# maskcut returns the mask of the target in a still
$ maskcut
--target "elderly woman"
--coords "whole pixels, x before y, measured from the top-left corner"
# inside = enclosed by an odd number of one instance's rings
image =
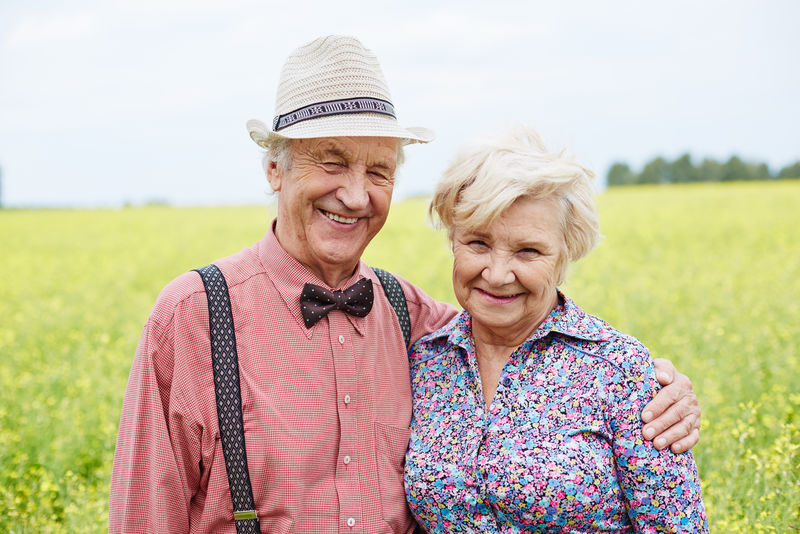
[[[643,532],[660,531],[703,532],[708,530],[693,455],[659,451],[641,437],[640,409],[655,395],[657,384],[649,352],[640,342],[585,312],[558,289],[569,263],[587,255],[600,237],[590,182],[592,174],[563,153],[549,153],[537,133],[520,125],[506,135],[469,146],[446,172],[430,206],[449,232],[454,257],[453,290],[464,310],[444,328],[419,340],[411,350],[413,397],[412,437],[406,461],[406,491],[411,510],[428,532]]]

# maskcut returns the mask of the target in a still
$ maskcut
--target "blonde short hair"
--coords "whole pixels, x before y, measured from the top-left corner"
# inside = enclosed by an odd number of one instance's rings
[[[485,227],[520,198],[546,199],[557,198],[561,206],[562,219],[561,224],[566,253],[561,255],[558,267],[558,283],[562,283],[568,262],[576,261],[590,252],[600,238],[598,218],[594,204],[591,182],[595,173],[577,163],[572,155],[563,150],[559,152],[549,152],[538,132],[524,125],[516,125],[501,134],[475,139],[464,146],[438,183],[428,211],[434,221],[438,218],[438,226],[446,227],[452,240],[454,228],[473,230]]]

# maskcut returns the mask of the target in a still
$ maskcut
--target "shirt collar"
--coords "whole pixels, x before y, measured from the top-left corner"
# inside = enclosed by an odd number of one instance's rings
[[[609,338],[609,329],[606,323],[594,316],[587,313],[577,306],[571,298],[558,291],[558,304],[543,323],[539,327],[532,337],[536,339],[543,337],[550,332],[557,332],[574,338],[591,341],[602,341]]]
[[[297,323],[309,339],[323,321],[319,321],[310,329],[305,327],[300,305],[300,297],[305,283],[311,283],[334,290],[320,279],[304,265],[288,254],[278,241],[274,231],[276,220],[273,220],[267,233],[258,244],[258,254],[262,267]],[[348,287],[361,278],[372,278],[370,268],[361,260],[353,274],[341,287]],[[361,318],[345,314],[350,322],[358,333],[363,336],[366,317]]]
[[[544,321],[528,339],[525,343],[543,338],[551,332],[558,333],[578,339],[593,341],[601,341],[609,338],[609,328],[602,320],[585,312],[559,290],[558,295],[558,304]],[[472,323],[471,316],[466,310],[462,310],[450,323],[441,329],[435,337],[439,338],[447,337],[449,345],[462,347],[469,352],[473,350],[474,344],[472,336]]]

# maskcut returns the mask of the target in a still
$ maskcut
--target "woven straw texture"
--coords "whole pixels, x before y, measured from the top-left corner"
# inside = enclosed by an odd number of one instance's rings
[[[275,115],[283,115],[312,104],[347,98],[368,97],[391,101],[390,92],[377,58],[354,37],[344,36],[326,36],[314,40],[300,47],[290,54],[284,65],[276,94]],[[402,128],[393,117],[377,113],[363,112],[314,118],[285,127],[278,132],[274,132],[264,122],[254,119],[247,122],[248,131],[255,142],[264,147],[268,146],[277,137],[300,138],[347,136],[373,136],[402,138],[409,142],[428,142],[433,139],[433,132],[424,128]]]

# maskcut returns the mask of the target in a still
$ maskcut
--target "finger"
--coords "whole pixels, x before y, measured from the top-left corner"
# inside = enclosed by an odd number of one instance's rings
[[[695,431],[693,421],[689,418],[685,418],[658,434],[653,440],[653,444],[657,450],[661,450],[683,439],[692,435]]]
[[[652,401],[651,401],[643,408],[641,417],[643,422],[648,423],[654,419],[660,417],[665,411],[679,400],[685,393],[679,385],[672,384],[661,389]]]
[[[693,392],[693,386],[691,381],[689,377],[679,372],[675,371],[673,375],[673,379],[671,385],[679,386],[687,392]]]
[[[642,435],[649,440],[653,440],[654,438],[681,421],[684,415],[678,405],[673,405],[669,408],[658,417],[645,425],[642,430]]]
[[[683,421],[689,426],[681,437],[690,433],[695,427],[699,428],[699,407],[690,398],[684,397],[672,405],[658,417],[645,425],[642,432],[644,437],[651,440]]]
[[[695,428],[690,435],[673,443],[670,447],[673,453],[679,454],[685,452],[689,450],[696,445],[699,441],[699,429]]]
[[[652,401],[645,406],[642,415],[642,420],[646,423],[659,416],[671,405],[684,397],[691,397],[693,404],[697,405],[697,400],[692,387],[692,384],[688,377],[680,373],[675,373],[673,383],[663,387]]]
[[[655,415],[655,411],[672,400],[672,393],[668,396],[664,396],[663,403],[652,406],[655,401],[662,401],[657,397],[643,409],[642,420],[647,422],[643,429],[643,435],[647,439],[652,439],[677,423],[682,420],[688,420],[692,425],[692,429],[700,430],[701,422],[701,409],[697,397],[693,391],[689,391],[667,407],[662,413]]]
[[[677,371],[671,361],[663,358],[657,358],[653,360],[655,369],[656,377],[660,384],[664,386],[671,384],[675,378]]]

